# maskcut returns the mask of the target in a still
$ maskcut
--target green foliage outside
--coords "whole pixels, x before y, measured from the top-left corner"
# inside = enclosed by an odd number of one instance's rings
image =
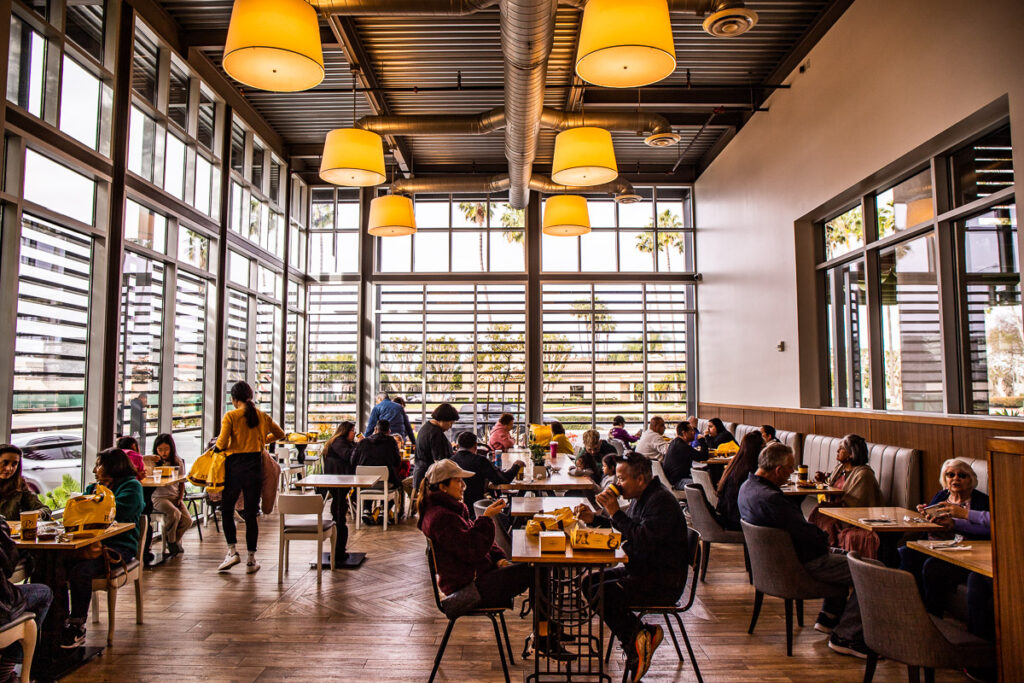
[[[47,507],[55,511],[64,508],[67,502],[81,487],[79,483],[69,474],[63,474],[61,485],[56,488],[52,491],[39,496],[41,502]]]

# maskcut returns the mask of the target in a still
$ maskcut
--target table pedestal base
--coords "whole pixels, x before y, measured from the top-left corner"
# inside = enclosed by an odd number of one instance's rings
[[[335,569],[355,569],[359,568],[366,558],[366,553],[349,552],[346,558],[336,558]],[[323,552],[321,559],[321,566],[326,569],[330,568],[330,552]],[[317,565],[315,561],[310,563],[310,568],[316,569]]]
[[[82,647],[66,650],[58,647],[46,652],[36,649],[32,665],[32,679],[44,683],[61,679],[69,675],[93,658],[102,654],[105,648],[100,647]]]

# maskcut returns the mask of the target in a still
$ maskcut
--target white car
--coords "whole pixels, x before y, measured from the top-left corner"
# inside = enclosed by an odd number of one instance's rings
[[[64,474],[69,474],[77,482],[81,482],[82,435],[72,432],[32,432],[12,435],[12,443],[23,450],[22,475],[31,490],[36,493],[47,493],[61,485]]]

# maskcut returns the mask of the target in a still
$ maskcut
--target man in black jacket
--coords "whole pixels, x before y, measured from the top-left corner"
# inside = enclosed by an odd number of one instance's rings
[[[380,419],[376,422],[374,434],[360,441],[356,448],[354,458],[355,466],[384,466],[388,468],[388,487],[389,491],[397,490],[400,494],[398,510],[402,510],[402,502],[401,498],[402,488],[399,472],[401,465],[401,460],[396,441],[390,434],[390,422],[385,419]],[[384,489],[384,482],[379,482],[372,488],[379,489]]]
[[[665,482],[666,486],[671,486],[677,490],[683,490],[686,483],[692,483],[691,468],[693,462],[707,460],[708,454],[708,448],[706,442],[700,441],[700,451],[690,445],[695,437],[695,431],[692,425],[686,421],[680,421],[676,428],[677,437],[670,443],[664,459],[663,466],[665,474],[669,481]]]
[[[792,449],[784,444],[776,442],[764,448],[758,458],[758,468],[740,487],[738,501],[741,518],[749,524],[785,530],[790,536],[799,561],[811,576],[823,582],[843,585],[852,588],[852,579],[845,554],[830,552],[827,534],[805,519],[798,505],[784,495],[780,486],[787,481],[795,470],[795,458]],[[866,659],[870,652],[864,643],[861,619],[855,592],[851,592],[848,598],[827,598],[814,626],[815,630],[831,635],[828,644],[833,651]]]
[[[627,656],[627,680],[639,681],[648,670],[653,653],[664,636],[660,626],[646,625],[630,610],[630,606],[676,604],[686,583],[688,550],[685,519],[674,496],[659,479],[653,477],[651,463],[645,456],[630,454],[617,459],[616,484],[622,496],[633,501],[626,511],[619,507],[617,495],[606,489],[595,497],[606,513],[599,516],[585,506],[578,507],[576,513],[578,518],[594,526],[612,526],[622,534],[622,548],[630,560],[625,567],[610,570],[604,573],[604,620],[623,646]],[[596,583],[586,586],[592,602],[596,599],[598,587]]]
[[[464,479],[466,486],[463,496],[463,501],[468,508],[471,518],[475,518],[476,513],[473,506],[475,502],[485,498],[487,482],[498,484],[506,484],[513,481],[521,468],[525,466],[524,462],[520,460],[516,461],[510,469],[503,471],[499,469],[488,459],[477,452],[478,441],[474,432],[466,431],[459,434],[457,438],[458,449],[452,458],[463,470],[473,472],[475,476]]]

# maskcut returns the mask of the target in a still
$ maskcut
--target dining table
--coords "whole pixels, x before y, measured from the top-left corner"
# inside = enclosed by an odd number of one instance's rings
[[[179,470],[176,474],[169,477],[161,477],[158,482],[150,471],[140,482],[143,488],[145,506],[150,522],[147,528],[147,537],[145,545],[145,552],[144,563],[146,567],[154,567],[162,564],[169,557],[164,553],[157,554],[151,552],[151,545],[154,527],[152,523],[152,497],[155,490],[167,486],[175,485],[187,481],[187,476]],[[163,544],[163,531],[161,531],[161,540]],[[166,543],[162,545],[166,550]]]
[[[67,593],[67,567],[73,560],[73,553],[93,544],[102,542],[135,528],[136,524],[127,522],[114,522],[105,529],[94,533],[67,535],[58,532],[63,528],[56,526],[57,533],[51,537],[25,540],[20,537],[20,522],[11,521],[10,526],[13,540],[20,551],[31,554],[35,565],[31,575],[31,582],[50,586],[55,596],[42,626],[33,659],[31,675],[32,679],[40,682],[55,681],[71,674],[91,659],[102,654],[105,648],[94,646],[80,646],[69,650],[59,647],[62,628],[68,615],[67,599],[61,596]],[[51,526],[44,523],[39,530]]]
[[[944,527],[929,521],[920,513],[915,510],[892,506],[862,507],[820,506],[816,509],[822,514],[855,527],[875,532],[879,537],[878,559],[889,567],[899,567],[898,544],[905,533],[944,531]]]
[[[370,488],[380,481],[380,475],[349,475],[327,474],[314,474],[303,478],[296,482],[300,488],[345,489],[353,489]],[[360,567],[366,558],[366,553],[350,552],[346,551],[341,557],[336,557],[335,569],[355,569]],[[331,568],[330,551],[322,551],[320,561],[323,568]],[[334,520],[337,525],[347,524],[347,519]],[[311,568],[316,568],[316,561],[310,563]],[[362,514],[358,510],[354,514]]]
[[[794,496],[823,495],[827,497],[836,497],[843,495],[843,489],[821,484],[810,486],[801,486],[790,483],[780,487],[785,496]]]
[[[621,547],[614,550],[573,549],[567,537],[564,551],[541,552],[539,536],[529,535],[523,530],[513,530],[510,560],[516,563],[525,563],[534,567],[535,581],[534,600],[542,600],[546,608],[549,629],[556,628],[561,635],[561,646],[577,656],[569,662],[553,660],[539,652],[535,654],[533,672],[525,676],[526,683],[570,682],[597,681],[611,683],[611,678],[604,668],[605,626],[603,616],[603,579],[605,570],[629,561]],[[584,593],[584,585],[597,586],[596,600],[592,603]],[[546,610],[538,610],[536,603],[533,609],[534,633],[538,632],[539,615]]]
[[[560,454],[553,458],[549,455],[545,456],[544,463],[546,471],[544,477],[533,477],[535,465],[531,462],[528,451],[507,451],[503,453],[501,469],[507,470],[519,459],[527,464],[520,472],[520,477],[507,484],[497,484],[492,487],[502,491],[527,491],[551,493],[566,491],[597,492],[599,488],[592,478],[586,475],[577,475],[569,474],[569,470],[574,464],[573,458],[566,454]]]
[[[947,541],[909,541],[906,547],[939,559],[989,578],[993,578],[993,565],[992,542],[985,540],[966,540],[958,543],[954,543]]]
[[[511,517],[531,517],[537,514],[550,513],[560,508],[566,507],[575,510],[580,504],[594,510],[594,506],[585,497],[571,496],[544,496],[540,497],[512,497],[511,502],[510,513]]]

